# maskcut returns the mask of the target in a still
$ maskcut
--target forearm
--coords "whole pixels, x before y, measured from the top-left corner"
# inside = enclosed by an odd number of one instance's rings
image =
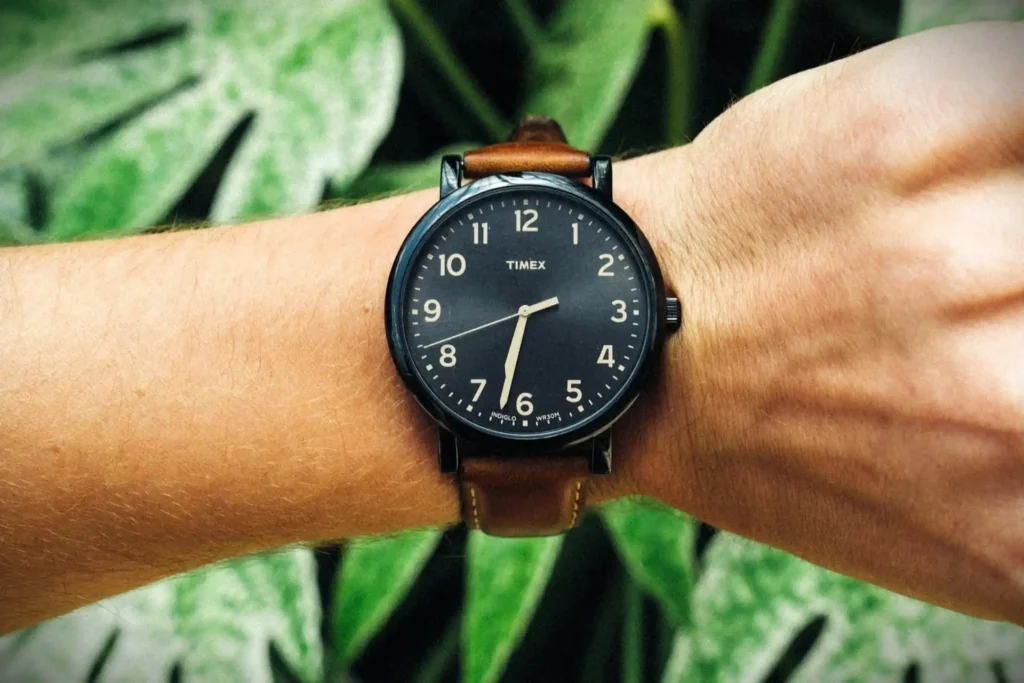
[[[388,355],[383,326],[384,290],[391,262],[407,231],[436,198],[434,191],[312,215],[237,227],[118,240],[0,251],[0,531],[1,632],[167,575],[228,556],[294,543],[454,522],[459,514],[456,487],[436,467],[436,429],[400,384]],[[670,284],[675,279],[678,244],[669,244],[670,225],[649,180],[656,166],[672,164],[674,176],[682,169],[684,150],[619,165],[617,199],[633,212],[662,255]],[[615,475],[593,487],[596,499],[639,490],[638,460],[628,454],[641,449],[656,452],[642,467],[662,469],[683,441],[639,425],[659,418],[642,408],[627,426]]]

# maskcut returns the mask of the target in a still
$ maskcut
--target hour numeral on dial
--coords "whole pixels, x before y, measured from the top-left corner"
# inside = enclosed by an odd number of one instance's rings
[[[579,228],[579,222],[572,222],[573,236],[573,245],[578,245],[578,241],[579,235],[578,236]]]
[[[441,276],[449,275],[454,276],[460,276],[465,272],[466,264],[465,258],[460,254],[456,253],[449,255],[440,254],[440,272]]]
[[[435,299],[431,299],[426,301],[423,308],[425,313],[424,321],[429,322],[434,322],[438,321],[441,315],[441,306],[439,301]]]
[[[477,385],[477,389],[473,397],[473,402],[477,402],[482,394],[486,385],[487,381],[486,379],[471,379],[470,382],[472,384]]]
[[[602,254],[598,257],[604,263],[598,271],[598,275],[602,277],[613,277],[614,273],[610,269],[614,263],[614,257],[610,254]]]
[[[489,227],[487,223],[478,223],[474,222],[472,225],[473,229],[473,244],[488,244],[488,239]]]
[[[610,367],[614,367],[613,347],[610,345],[603,345],[596,364],[606,365]]]
[[[456,349],[454,345],[450,344],[446,344],[440,347],[440,356],[439,361],[442,366],[448,368],[454,367],[457,361],[456,356]]]
[[[626,311],[627,306],[624,300],[614,300],[611,304],[617,308],[615,315],[611,317],[611,322],[620,323],[626,321],[627,317]]]
[[[570,403],[579,403],[582,399],[583,394],[580,388],[581,384],[581,380],[573,380],[571,379],[567,381],[567,393],[566,400]]]
[[[538,212],[533,209],[528,209],[524,210],[515,210],[516,220],[516,232],[536,232],[539,230],[534,225],[538,217]]]
[[[532,394],[523,392],[519,395],[516,401],[516,408],[518,413],[524,417],[532,414],[534,410],[534,406],[530,400],[532,398]]]

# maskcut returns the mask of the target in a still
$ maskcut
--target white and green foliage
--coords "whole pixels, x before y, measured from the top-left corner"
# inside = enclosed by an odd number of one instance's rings
[[[87,136],[96,136],[74,173],[54,191],[48,229],[51,238],[64,239],[145,228],[163,219],[237,126],[247,126],[221,181],[210,216],[216,221],[300,212],[317,206],[329,178],[342,185],[359,176],[390,127],[399,89],[402,51],[397,28],[383,0],[309,0],[302,2],[207,0],[50,0],[41,4],[26,0],[5,6],[0,31],[0,167],[38,163],[50,153]],[[131,40],[156,35],[162,39],[135,49],[112,49]]]
[[[826,618],[819,636],[791,680],[812,682],[901,681],[910,666],[918,666],[919,680],[927,683],[998,682],[992,665],[999,664],[1009,681],[1024,680],[1024,628],[975,619],[916,601],[820,568],[781,551],[720,532],[709,546],[692,599],[692,629],[679,634],[675,653],[664,678],[665,683],[689,681],[764,681],[800,632],[818,617]]]
[[[85,683],[93,672],[96,683],[164,683],[171,680],[172,671],[178,666],[183,680],[254,683],[274,681],[269,648],[274,647],[292,674],[304,683],[322,680],[321,612],[313,556],[309,550],[299,549],[262,556],[240,558],[168,579],[104,601],[0,639],[0,680],[21,683]]]
[[[1018,21],[1024,20],[1024,3],[1019,0],[904,0],[902,4],[901,33],[905,35],[940,26],[970,22],[992,20],[1001,20]]]

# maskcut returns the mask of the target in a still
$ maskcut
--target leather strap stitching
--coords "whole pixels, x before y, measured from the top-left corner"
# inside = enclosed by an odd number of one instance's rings
[[[468,487],[470,495],[473,519],[472,520],[472,528],[476,529],[480,528],[479,512],[477,504],[476,493],[475,487],[471,485]]]
[[[578,480],[575,488],[573,506],[572,517],[569,526],[571,528],[575,527],[578,518],[579,510],[579,504],[583,480]]]

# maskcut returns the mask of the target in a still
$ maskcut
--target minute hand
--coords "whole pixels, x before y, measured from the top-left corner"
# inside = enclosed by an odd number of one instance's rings
[[[504,381],[499,404],[501,409],[504,409],[507,403],[519,355],[527,321],[529,315],[527,307],[523,307],[518,319],[509,350],[504,365]]]
[[[532,305],[520,307],[519,316],[510,347],[504,365],[505,376],[499,403],[500,408],[504,409],[508,400],[518,360],[527,321],[533,313],[558,305],[558,297],[553,297]]]

